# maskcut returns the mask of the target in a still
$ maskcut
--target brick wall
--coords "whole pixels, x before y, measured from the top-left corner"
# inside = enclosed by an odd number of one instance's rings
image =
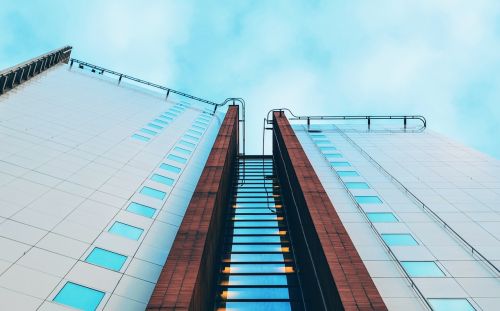
[[[219,250],[222,233],[224,214],[227,209],[233,172],[238,151],[238,106],[230,106],[218,134],[203,171],[173,244],[171,250],[149,302],[147,310],[213,310],[215,294],[216,270],[219,257]]]
[[[370,276],[332,204],[285,115],[279,112],[273,112],[273,155],[282,187],[290,228],[290,234],[293,242],[299,270],[299,276],[304,294],[305,302],[309,309],[316,310],[387,310],[383,301]]]

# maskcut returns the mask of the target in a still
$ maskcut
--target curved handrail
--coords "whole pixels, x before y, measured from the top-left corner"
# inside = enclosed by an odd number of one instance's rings
[[[292,113],[291,109],[285,108],[277,108],[269,111],[266,116],[267,124],[272,124],[270,121],[270,114],[274,111],[286,111],[294,117],[289,120],[306,120],[309,127],[311,120],[367,120],[368,129],[370,129],[372,120],[403,120],[404,124],[404,129],[407,129],[407,120],[417,120],[423,123],[419,130],[424,130],[427,126],[427,121],[424,116],[418,115],[392,115],[384,116],[380,115],[366,116],[358,115],[336,116],[318,115],[314,116],[298,116]]]
[[[431,215],[446,229],[451,233],[460,241],[467,247],[471,249],[471,255],[477,254],[482,262],[486,263],[489,268],[498,274],[500,274],[499,268],[497,267],[480,252],[475,248],[468,242],[458,233],[445,221],[436,213],[416,196],[397,179],[384,168],[355,142],[346,134],[340,129],[338,129],[338,132],[367,159],[373,164],[382,172],[394,183],[399,187],[412,199],[420,205],[423,210]]]

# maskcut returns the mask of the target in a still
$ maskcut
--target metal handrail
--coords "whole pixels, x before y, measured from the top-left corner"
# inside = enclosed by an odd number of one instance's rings
[[[340,129],[337,131],[353,146],[360,151],[361,154],[373,164],[382,172],[394,183],[399,187],[412,199],[420,205],[423,210],[431,215],[446,229],[451,233],[460,241],[464,244],[464,246],[471,249],[471,254],[474,255],[474,254],[480,257],[480,261],[485,262],[489,268],[496,272],[497,276],[500,274],[499,268],[497,267],[480,252],[475,248],[468,242],[458,233],[444,220],[436,213],[416,196],[397,179],[384,168],[345,133]]]
[[[292,113],[291,109],[285,108],[280,108],[276,109],[273,109],[268,112],[266,116],[267,124],[273,124],[270,120],[270,114],[274,111],[286,111],[294,117],[288,120],[307,120],[308,129],[310,126],[310,121],[313,120],[367,120],[368,129],[371,129],[371,120],[403,120],[404,129],[407,129],[407,120],[417,120],[423,123],[419,130],[422,130],[426,128],[427,124],[425,117],[418,115],[393,115],[383,116],[379,115],[367,116],[354,115],[344,116],[327,116],[323,115],[311,116],[298,116]]]

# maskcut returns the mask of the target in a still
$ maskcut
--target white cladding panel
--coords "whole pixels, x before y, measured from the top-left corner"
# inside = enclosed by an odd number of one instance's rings
[[[320,126],[321,132],[308,132],[305,126],[294,125],[295,132],[384,300],[390,310],[425,310],[424,305],[416,292],[409,285],[411,280],[426,299],[439,298],[464,298],[477,310],[497,310],[500,303],[500,280],[496,271],[480,261],[478,256],[471,254],[471,249],[459,239],[416,200],[401,187],[397,180],[435,213],[464,239],[498,268],[500,263],[500,161],[461,145],[429,130],[414,133],[394,132],[339,131],[335,126]],[[402,270],[404,262],[432,262],[437,268],[438,276],[418,275],[429,271],[419,268],[408,268],[409,279]],[[391,213],[397,221],[371,222],[367,216],[382,212]],[[338,176],[338,171],[356,171],[360,176]],[[395,234],[405,234],[411,240],[389,240]],[[374,196],[380,199],[380,203],[370,203],[361,200]]]
[[[0,97],[0,310],[61,310],[66,308],[52,301],[68,281],[104,292],[104,297],[98,305],[98,310],[144,309],[153,289],[224,117],[222,111],[213,116],[204,112],[208,105],[166,100],[164,94],[157,94],[129,85],[117,85],[116,80],[60,64],[35,77]],[[115,270],[86,262],[91,252],[97,247],[127,257]],[[140,229],[137,239],[109,232],[110,228],[117,222]],[[150,207],[142,215],[126,210],[132,202]],[[162,164],[172,165],[180,169],[179,173],[161,169]],[[154,173],[167,178],[152,180]]]

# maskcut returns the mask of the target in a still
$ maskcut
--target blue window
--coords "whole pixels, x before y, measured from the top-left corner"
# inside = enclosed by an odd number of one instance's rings
[[[352,165],[348,162],[344,161],[334,161],[330,162],[330,164],[332,167],[349,167]]]
[[[430,261],[402,261],[401,263],[403,267],[411,277],[441,277],[445,275],[441,269],[434,262]]]
[[[325,138],[327,137],[323,134],[319,134],[312,133],[308,134],[313,138]]]
[[[96,247],[92,251],[87,257],[85,261],[89,263],[93,264],[112,270],[116,271],[120,271],[128,256],[126,256],[113,252],[100,248]]]
[[[367,183],[363,182],[346,182],[345,184],[348,189],[370,189],[369,185]]]
[[[356,201],[360,204],[381,204],[382,202],[378,196],[355,196]]]
[[[197,145],[195,144],[184,140],[180,140],[179,143],[180,145],[184,145],[185,146],[194,148]]]
[[[184,164],[187,162],[187,159],[182,157],[171,154],[170,153],[167,157],[167,159],[168,159]]]
[[[53,301],[65,305],[78,309],[86,311],[92,311],[96,310],[104,296],[104,292],[100,291],[71,282],[67,282],[64,286],[55,297]]]
[[[326,139],[313,139],[314,143],[318,145],[330,144],[330,141]]]
[[[166,170],[170,172],[177,173],[177,174],[181,172],[181,169],[178,167],[168,164],[162,163],[160,166],[161,169]]]
[[[158,133],[156,132],[155,131],[143,128],[140,130],[140,131],[144,133],[146,133],[151,135],[155,135]]]
[[[145,205],[134,202],[133,202],[127,207],[127,211],[143,216],[150,218],[152,218],[155,213],[156,209]]]
[[[387,245],[392,246],[413,246],[418,245],[417,241],[415,240],[411,234],[403,233],[401,234],[381,234],[382,238],[386,243]]]
[[[165,112],[164,115],[172,117],[174,117],[174,118],[178,116],[178,115],[171,112]]]
[[[179,147],[175,147],[174,150],[174,151],[185,154],[189,154],[187,155],[191,154],[192,151]]]
[[[458,311],[477,311],[470,303],[467,299],[463,298],[430,298],[428,300],[431,306],[434,311],[451,311],[449,310]]]
[[[369,212],[371,213],[367,213],[367,216],[370,221],[374,223],[381,222],[398,222],[398,220],[393,213],[389,212]]]
[[[174,179],[161,175],[157,174],[153,174],[151,178],[151,180],[164,184],[170,186],[172,186],[174,182]]]
[[[150,138],[137,134],[134,134],[133,133],[132,138],[146,142],[150,140]]]
[[[177,112],[178,113],[182,113],[182,110],[176,107],[172,107],[171,109],[170,107],[170,111]]]
[[[199,138],[195,137],[191,135],[185,134],[187,135],[184,135],[185,138],[193,141],[197,141],[195,142],[199,141]]]
[[[144,230],[140,228],[136,227],[120,222],[115,222],[110,228],[108,232],[122,236],[129,239],[138,240],[142,234]]]
[[[342,154],[338,153],[333,153],[331,154],[324,154],[324,155],[327,159],[334,158],[341,158],[342,156]]]
[[[192,127],[199,130],[204,131],[205,129],[205,127],[203,127],[193,124]]]
[[[360,176],[358,172],[354,171],[337,171],[337,174],[341,177],[355,177]]]
[[[337,150],[336,147],[330,146],[326,146],[322,147],[320,147],[318,148],[322,151],[332,151]]]
[[[173,121],[174,119],[172,117],[164,115],[161,115],[158,117],[169,121]]]
[[[162,200],[165,198],[166,194],[165,192],[155,189],[148,187],[143,187],[140,191],[140,193],[157,199]]]
[[[208,124],[204,122],[198,121],[197,120],[193,123],[200,125],[199,126],[203,127],[204,130]]]
[[[191,134],[193,135],[200,136],[204,133],[191,129],[190,129],[186,132]]]
[[[157,122],[158,123],[167,125],[168,123],[168,122],[158,119],[154,119],[153,122]]]
[[[196,121],[197,122],[201,123],[205,125],[206,125],[210,124],[207,122],[209,121],[201,118],[197,118]]]
[[[164,128],[163,127],[159,125],[152,123],[148,123],[148,127],[149,126],[153,128],[158,129],[160,130]]]

